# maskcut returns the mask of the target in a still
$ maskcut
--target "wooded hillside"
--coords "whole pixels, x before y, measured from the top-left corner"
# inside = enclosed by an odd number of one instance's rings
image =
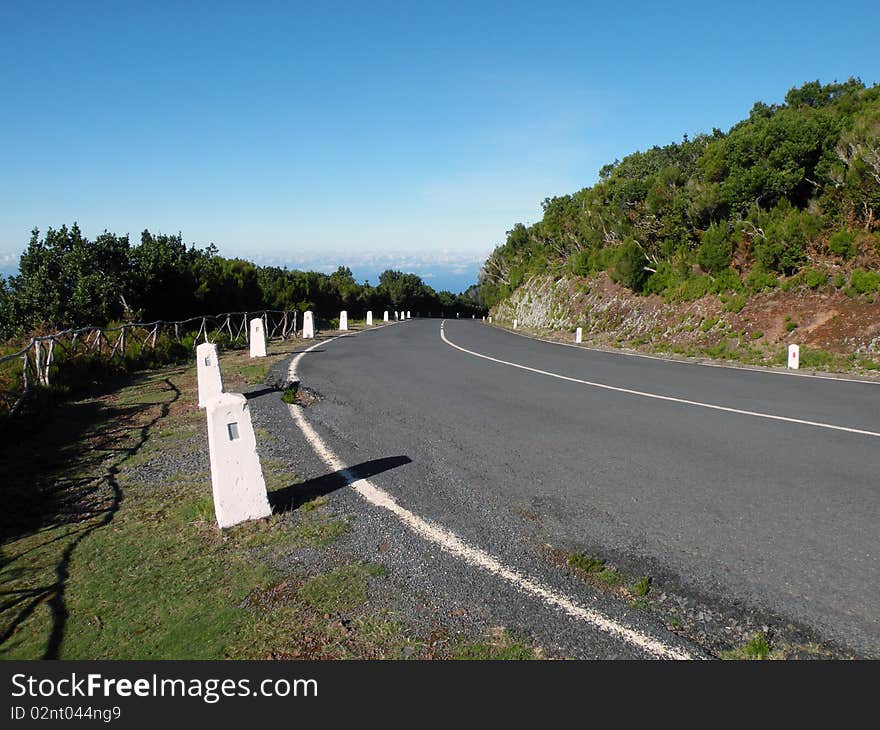
[[[671,144],[635,153],[600,169],[598,183],[570,195],[544,199],[542,219],[533,225],[516,224],[488,258],[479,277],[482,302],[490,307],[507,297],[533,273],[586,276],[602,271],[635,292],[663,294],[666,298],[692,300],[709,293],[735,292],[749,294],[778,286],[782,282],[815,288],[830,282],[852,294],[874,295],[880,284],[880,85],[867,87],[858,79],[824,85],[817,81],[789,90],[782,105],[755,104],[748,116],[725,133],[718,129]]]

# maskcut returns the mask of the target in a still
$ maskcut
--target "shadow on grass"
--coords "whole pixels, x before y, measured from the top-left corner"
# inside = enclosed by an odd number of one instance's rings
[[[408,456],[395,456],[372,460],[341,470],[277,490],[269,493],[269,500],[274,512],[284,512],[293,510],[310,501],[348,486],[361,479],[365,479],[412,462]]]
[[[123,498],[117,479],[120,465],[141,450],[150,438],[152,428],[169,414],[171,405],[180,398],[180,390],[167,378],[163,378],[164,392],[171,396],[158,402],[107,407],[95,401],[64,404],[53,414],[44,432],[31,435],[16,444],[8,444],[0,453],[0,498],[5,503],[0,525],[0,649],[6,646],[24,622],[44,603],[51,609],[51,626],[42,659],[58,659],[68,617],[65,596],[71,559],[75,550],[86,537],[111,523]],[[47,584],[19,589],[20,582],[46,566],[14,565],[36,551],[69,539],[54,566],[54,580]],[[15,544],[19,539],[40,534],[48,538],[21,550]],[[144,411],[158,406],[160,412],[145,423],[137,417]],[[127,380],[131,385],[149,376]]]

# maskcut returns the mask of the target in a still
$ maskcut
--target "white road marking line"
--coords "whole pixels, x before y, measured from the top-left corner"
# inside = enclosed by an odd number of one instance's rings
[[[637,396],[741,415],[814,427],[880,438],[880,433],[862,429],[771,414],[735,408],[626,388],[563,375],[488,356],[462,347],[449,340],[445,333],[445,319],[440,328],[440,336],[445,343],[454,348],[470,355],[501,364],[546,376],[601,389]]]
[[[775,375],[877,386],[880,385],[880,380],[862,379],[805,372],[794,372],[787,370],[780,370],[757,366],[753,367],[723,363],[718,363],[679,359],[644,353],[623,351],[557,341],[518,331],[511,330],[493,323],[490,326],[499,331],[533,340],[555,345],[578,349],[613,356],[621,356],[655,360],[678,365],[685,365],[734,370],[762,375]]]
[[[697,658],[684,649],[669,645],[661,640],[625,625],[597,611],[580,605],[570,598],[505,565],[489,553],[468,543],[446,528],[422,518],[398,504],[394,497],[366,479],[358,479],[325,443],[305,418],[301,408],[289,404],[289,412],[311,447],[328,468],[341,473],[351,488],[370,504],[388,510],[416,534],[469,565],[495,575],[522,592],[532,596],[578,620],[584,621],[601,631],[626,642],[657,658],[684,660],[691,660]],[[291,381],[297,380],[297,366],[303,354],[318,346],[333,341],[334,337],[311,346],[294,357],[289,368],[288,376]]]

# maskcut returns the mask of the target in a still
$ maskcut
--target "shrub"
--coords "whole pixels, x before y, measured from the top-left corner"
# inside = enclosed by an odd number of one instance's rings
[[[584,277],[588,276],[593,272],[591,268],[590,254],[590,250],[582,250],[574,253],[569,259],[569,265],[571,273],[576,276],[580,276]]]
[[[634,239],[628,237],[618,249],[612,273],[612,279],[635,292],[641,292],[648,273],[645,269],[645,257],[642,249]]]
[[[605,568],[605,560],[582,553],[569,555],[568,561],[568,565],[573,568],[590,573],[597,573],[601,571]]]
[[[681,281],[673,292],[675,298],[687,301],[694,301],[714,292],[714,283],[710,277],[706,276],[691,276]]]
[[[846,259],[852,258],[857,253],[856,240],[856,235],[850,231],[841,230],[832,235],[829,241],[828,246],[831,252]]]
[[[771,649],[770,643],[767,637],[762,631],[755,634],[751,640],[743,647],[743,652],[747,658],[756,659],[765,659],[769,656]]]
[[[285,388],[282,392],[281,399],[285,404],[294,404],[297,402],[297,398],[299,383],[292,383]]]
[[[724,310],[734,313],[739,313],[745,306],[747,300],[744,294],[737,294],[730,298],[724,305]]]
[[[727,291],[742,292],[744,288],[743,282],[737,273],[732,268],[725,268],[718,273],[715,279],[715,284],[714,288],[717,293],[721,293]]]
[[[827,283],[828,278],[827,273],[813,268],[809,268],[804,272],[805,284],[811,289],[816,289]]]
[[[755,266],[751,270],[747,279],[747,285],[750,291],[755,292],[763,291],[769,289],[776,288],[779,284],[776,276],[761,266]]]
[[[703,234],[701,243],[697,253],[697,261],[704,270],[714,273],[720,272],[730,267],[732,250],[732,241],[726,224],[713,223]]]
[[[800,363],[802,367],[813,368],[828,368],[834,365],[835,358],[834,354],[824,350],[802,347],[800,351]]]
[[[809,213],[792,208],[786,204],[782,204],[773,210],[765,231],[766,235],[754,248],[754,255],[757,262],[766,269],[791,275],[801,267],[806,258],[806,247],[809,241],[817,235],[821,226],[821,219]]]
[[[673,266],[669,262],[661,261],[657,268],[657,271],[651,274],[646,281],[643,288],[643,292],[647,294],[661,294],[665,291],[674,289],[678,281],[678,277]]]
[[[850,286],[857,294],[869,294],[880,290],[880,272],[872,271],[866,271],[862,269],[857,269],[852,272],[850,279]]]

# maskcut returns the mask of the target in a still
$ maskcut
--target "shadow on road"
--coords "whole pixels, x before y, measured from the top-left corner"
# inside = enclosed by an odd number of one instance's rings
[[[348,486],[361,479],[365,479],[412,462],[408,456],[395,456],[372,460],[341,470],[274,491],[269,494],[269,500],[274,512],[282,512],[294,510],[305,503]]]

